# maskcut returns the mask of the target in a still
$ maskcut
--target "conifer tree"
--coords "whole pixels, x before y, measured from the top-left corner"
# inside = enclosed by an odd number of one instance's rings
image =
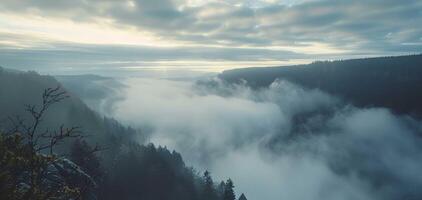
[[[207,200],[214,200],[218,199],[218,196],[216,191],[214,185],[212,178],[209,172],[207,171],[205,171],[203,177],[204,184],[203,186],[202,199]]]
[[[233,183],[231,179],[229,179],[226,181],[224,193],[223,200],[235,200],[235,194],[233,189],[234,187]]]
[[[242,193],[239,198],[238,200],[247,200],[246,196]]]

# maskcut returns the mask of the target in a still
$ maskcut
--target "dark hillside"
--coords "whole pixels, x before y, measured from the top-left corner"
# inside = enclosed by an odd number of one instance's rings
[[[46,88],[55,88],[61,85],[54,77],[40,75],[35,72],[24,72],[0,69],[0,199],[52,199],[54,198],[45,198],[44,194],[50,194],[53,189],[60,198],[53,199],[99,199],[112,200],[118,199],[125,200],[139,199],[160,200],[222,200],[222,193],[218,191],[208,171],[202,176],[192,168],[186,166],[180,154],[163,147],[151,144],[143,145],[138,131],[124,126],[115,120],[102,117],[87,106],[75,94],[69,93],[70,97],[58,102],[47,110],[40,121],[41,125],[35,133],[35,137],[44,138],[44,131],[54,132],[63,124],[66,128],[75,126],[81,127],[82,133],[85,137],[68,140],[56,145],[61,147],[48,152],[38,150],[38,146],[43,146],[47,141],[36,139],[38,145],[34,147],[31,137],[23,138],[27,135],[13,129],[9,117],[21,116],[26,127],[34,124],[30,114],[25,109],[25,105],[34,105],[38,108],[43,107],[46,101],[42,96]],[[72,185],[72,198],[62,197],[64,194],[57,185]],[[36,165],[32,164],[34,159],[46,161]],[[26,184],[28,189],[23,191],[21,186]],[[36,179],[32,178],[32,173],[38,175]],[[40,184],[34,184],[33,180],[39,180]],[[25,178],[29,172],[31,178]]]
[[[324,91],[341,97],[357,106],[364,107],[387,107],[400,114],[414,114],[422,117],[422,55],[412,55],[410,56],[388,57],[359,59],[336,61],[319,61],[312,64],[280,67],[252,68],[239,69],[224,71],[219,77],[229,82],[237,82],[241,80],[246,80],[249,85],[255,88],[269,86],[275,79],[284,79],[309,88],[318,88]]]

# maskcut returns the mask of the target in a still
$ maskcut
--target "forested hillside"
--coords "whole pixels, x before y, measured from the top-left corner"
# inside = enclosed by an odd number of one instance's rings
[[[317,88],[340,97],[349,102],[361,107],[387,107],[400,114],[413,114],[418,116],[422,116],[422,78],[422,55],[412,55],[410,56],[388,57],[332,61],[320,61],[305,65],[286,66],[280,67],[254,68],[239,69],[224,71],[219,77],[229,82],[238,82],[244,79],[251,86],[257,88],[267,86],[277,79],[284,79],[311,89]]]
[[[108,199],[112,200],[119,199],[126,200],[137,199],[160,200],[173,199],[188,200],[193,199],[201,200],[205,199],[214,200],[234,200],[233,183],[229,180],[218,185],[214,183],[209,172],[201,173],[185,165],[181,155],[164,147],[151,144],[143,145],[141,131],[126,127],[112,119],[102,117],[87,107],[79,98],[68,92],[53,77],[40,75],[35,72],[23,72],[0,69],[0,182],[0,199]]]

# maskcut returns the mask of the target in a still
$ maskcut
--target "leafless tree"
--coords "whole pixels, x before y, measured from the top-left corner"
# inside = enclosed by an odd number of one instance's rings
[[[28,163],[29,177],[29,190],[25,193],[24,197],[30,199],[36,196],[40,189],[40,183],[44,177],[42,177],[43,171],[48,165],[56,161],[58,157],[53,154],[54,147],[56,146],[66,139],[75,138],[82,138],[80,127],[73,127],[67,128],[62,124],[58,130],[51,130],[47,129],[43,131],[39,131],[43,119],[46,112],[52,105],[61,101],[69,97],[65,91],[59,86],[58,87],[45,89],[42,95],[42,105],[25,105],[25,109],[30,115],[30,122],[26,124],[25,120],[18,116],[13,117],[9,117],[12,127],[6,134],[17,134],[23,137],[26,145],[29,147],[29,159]],[[43,195],[43,198],[55,196],[65,191],[48,191]],[[39,155],[47,150],[48,150],[49,155],[42,156],[41,160]],[[61,189],[67,190],[71,190],[71,188],[65,186]],[[101,147],[96,147],[94,151],[100,151]]]

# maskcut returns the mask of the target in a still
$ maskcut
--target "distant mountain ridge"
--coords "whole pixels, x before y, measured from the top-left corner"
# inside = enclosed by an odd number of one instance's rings
[[[384,107],[389,108],[395,112],[401,114],[411,114],[422,118],[422,54],[417,55],[356,59],[349,60],[329,61],[318,61],[310,64],[279,67],[248,68],[229,70],[225,71],[219,75],[220,78],[231,83],[239,82],[243,80],[250,86],[254,88],[264,87],[268,86],[277,79],[284,79],[311,89],[317,88],[321,90],[340,97],[345,100],[359,107]]]

